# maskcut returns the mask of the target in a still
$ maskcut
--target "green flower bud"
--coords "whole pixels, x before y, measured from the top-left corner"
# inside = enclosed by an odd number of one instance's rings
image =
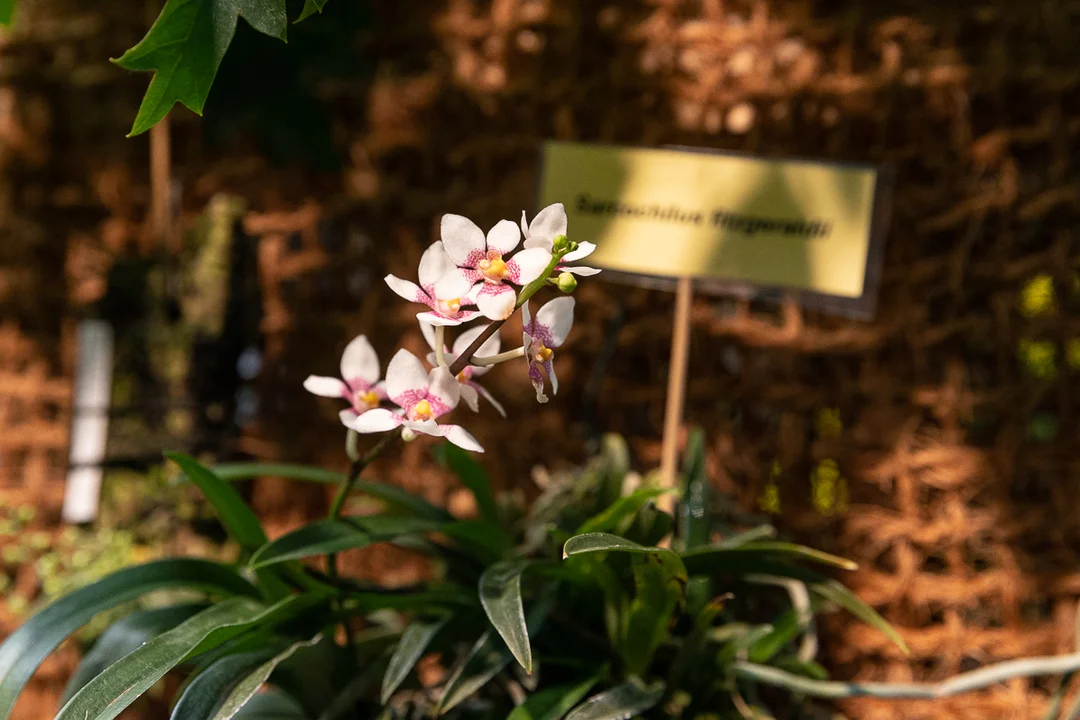
[[[558,277],[556,284],[560,291],[568,294],[573,292],[577,286],[577,281],[574,275],[568,272],[562,272]]]
[[[570,242],[566,235],[558,235],[553,240],[553,251],[558,252],[565,250],[569,250]]]

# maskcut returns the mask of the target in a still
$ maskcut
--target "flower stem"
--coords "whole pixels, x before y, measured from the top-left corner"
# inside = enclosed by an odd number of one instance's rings
[[[492,356],[478,357],[473,357],[470,361],[472,365],[481,366],[488,366],[497,364],[524,356],[525,350],[524,346],[515,349],[503,352]]]
[[[445,358],[445,326],[440,325],[435,327],[435,350],[437,365],[441,367],[446,367],[447,365]]]

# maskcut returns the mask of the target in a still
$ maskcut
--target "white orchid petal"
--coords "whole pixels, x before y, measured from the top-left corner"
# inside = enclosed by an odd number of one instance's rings
[[[457,406],[460,398],[461,385],[453,375],[451,375],[447,367],[436,367],[427,375],[428,394],[448,407],[443,412],[448,412]]]
[[[598,275],[601,271],[601,269],[583,266],[570,266],[568,267],[563,267],[559,268],[559,272],[567,272],[571,274],[584,277]]]
[[[553,360],[544,361],[544,369],[552,388],[552,394],[553,396],[557,394],[558,386],[558,381],[555,370]]]
[[[422,287],[427,288],[435,284],[443,276],[450,271],[456,269],[455,265],[447,253],[442,242],[436,241],[426,249],[421,258],[418,269],[418,278]]]
[[[391,360],[387,370],[386,379],[386,386],[389,399],[405,408],[409,394],[426,391],[428,384],[428,374],[420,360],[410,352],[404,349],[400,349]]]
[[[435,297],[439,300],[460,300],[466,297],[474,285],[459,268],[453,268],[435,282],[434,287]]]
[[[344,380],[349,384],[358,379],[370,386],[379,380],[381,370],[376,352],[365,335],[360,335],[351,341],[346,347],[342,355],[340,369]]]
[[[483,453],[484,449],[472,435],[462,427],[457,425],[443,425],[441,427],[443,436],[453,444],[466,450],[479,453]]]
[[[303,387],[309,392],[322,397],[341,398],[349,398],[349,387],[341,380],[337,378],[318,376],[310,376],[303,382]]]
[[[515,249],[521,240],[521,233],[517,225],[508,220],[501,220],[487,233],[486,246],[488,251],[494,250],[505,256]]]
[[[438,326],[451,327],[460,325],[477,313],[462,313],[462,316],[456,319],[446,318],[434,312],[423,312],[416,315],[417,319],[423,324],[428,324]]]
[[[477,392],[475,388],[467,384],[459,383],[461,400],[468,408],[474,412],[479,412],[479,400]]]
[[[486,326],[482,325],[481,325],[463,332],[454,340],[452,351],[455,356],[459,356],[466,351],[477,338],[486,330]],[[481,357],[498,354],[501,349],[501,338],[498,332],[495,332],[480,346],[475,354]]]
[[[474,389],[490,403],[503,418],[507,417],[505,409],[491,394],[487,389],[476,383],[470,383],[470,387]]]
[[[443,436],[443,427],[439,425],[433,420],[429,419],[421,422],[405,420],[401,423],[406,427],[416,432],[422,433],[431,436],[439,437]]]
[[[484,233],[475,223],[461,215],[447,214],[441,218],[441,237],[447,254],[452,262],[458,266],[471,266],[483,256],[486,246]]]
[[[530,235],[527,218],[526,211],[523,210],[521,216],[520,225],[520,229],[523,237],[528,241],[530,237]]]
[[[530,327],[532,322],[530,309],[528,300],[521,306],[521,315],[522,325],[526,332],[525,337],[528,338],[527,332]],[[528,345],[528,340],[525,343],[526,348]]]
[[[390,274],[384,278],[387,285],[399,296],[411,302],[419,302],[427,304],[427,295],[419,286],[412,282],[402,279]]]
[[[348,426],[357,432],[366,434],[391,430],[402,424],[401,416],[387,409],[377,408],[363,413]]]
[[[502,285],[486,284],[476,298],[478,310],[486,317],[492,320],[505,320],[513,314],[517,296],[513,288],[509,285]]]
[[[564,205],[559,202],[546,207],[539,211],[530,224],[529,229],[529,237],[534,238],[545,238],[550,241],[559,235],[565,235],[567,231],[567,218]]]
[[[543,248],[535,247],[523,250],[514,255],[510,262],[517,266],[517,276],[513,278],[513,282],[523,286],[532,282],[543,275],[551,261],[552,254]]]
[[[565,341],[572,327],[575,302],[573,297],[560,297],[548,302],[537,311],[536,322],[540,325],[548,329],[552,340],[549,346],[553,348],[560,347]]]
[[[573,262],[581,259],[593,253],[596,248],[596,244],[589,242],[581,242],[575,250],[563,256],[562,261],[567,262]]]
[[[429,347],[433,350],[436,348],[436,331],[434,326],[424,323],[420,324],[422,334],[427,342]]]
[[[350,428],[359,416],[354,410],[348,409],[339,411],[339,418],[343,425]]]

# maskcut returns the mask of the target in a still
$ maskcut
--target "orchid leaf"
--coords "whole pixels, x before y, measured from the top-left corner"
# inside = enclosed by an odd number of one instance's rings
[[[565,720],[625,720],[645,712],[655,706],[663,696],[664,692],[663,682],[647,686],[633,678],[627,682],[593,696],[572,710]]]
[[[155,72],[141,104],[129,137],[143,133],[165,117],[178,101],[200,116],[221,62],[233,38],[239,17],[243,17],[253,29],[270,36],[285,41],[287,24],[285,0],[168,0],[144,39],[113,62],[127,70]]]
[[[442,619],[428,622],[414,622],[405,629],[394,651],[383,679],[381,691],[381,702],[385,705],[416,664],[439,631],[446,625],[450,618],[448,616]]]
[[[521,575],[528,566],[528,561],[520,559],[497,563],[486,570],[481,577],[479,583],[479,594],[481,603],[489,619],[519,663],[527,673],[532,673],[532,656],[521,593]]]

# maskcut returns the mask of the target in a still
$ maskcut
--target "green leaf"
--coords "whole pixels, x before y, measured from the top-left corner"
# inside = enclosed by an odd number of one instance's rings
[[[708,498],[708,479],[706,473],[704,432],[699,426],[690,431],[683,465],[684,485],[682,502],[678,510],[679,539],[684,550],[693,548],[707,544],[709,540]]]
[[[787,611],[776,618],[772,623],[773,629],[766,635],[758,639],[749,647],[749,661],[756,663],[767,663],[778,653],[799,635],[801,628],[799,622],[799,614],[794,611]]]
[[[168,0],[145,38],[113,62],[126,69],[137,71],[154,71],[154,76],[142,102],[129,137],[143,133],[165,117],[174,104],[180,102],[200,116],[222,59],[232,40],[239,17],[243,17],[253,29],[285,41],[287,24],[285,0]]]
[[[486,570],[479,580],[479,593],[480,601],[489,619],[517,660],[527,673],[532,673],[532,656],[521,593],[521,575],[528,566],[528,560],[521,559],[496,563]]]
[[[855,595],[847,588],[835,580],[821,580],[821,581],[809,583],[808,587],[810,591],[826,600],[835,604],[846,610],[863,622],[877,629],[885,635],[907,655],[909,650],[900,634],[879,614],[871,607]]]
[[[298,597],[282,601],[268,608],[256,601],[246,598],[230,598],[201,612],[177,627],[155,638],[112,665],[89,683],[62,707],[55,720],[112,720],[174,667],[185,660],[212,649],[254,627],[270,626],[288,619],[301,609],[311,605],[313,598]]]
[[[687,579],[687,569],[682,560],[676,553],[665,548],[646,547],[617,536],[605,533],[589,533],[572,537],[565,543],[563,553],[565,557],[597,552],[623,552],[641,555],[655,555],[669,568],[674,577],[678,577],[684,583]]]
[[[291,464],[263,463],[232,463],[215,466],[214,471],[224,481],[236,481],[264,477],[278,477],[322,484],[339,485],[347,479],[344,474],[306,466]],[[416,516],[439,521],[449,521],[453,518],[448,512],[415,495],[394,486],[376,482],[358,481],[353,484],[353,492],[371,496],[395,508]]]
[[[750,542],[770,538],[776,538],[776,529],[770,525],[764,524],[727,537],[717,544],[717,547],[728,549],[740,547]]]
[[[815,562],[847,570],[856,569],[857,565],[852,561],[796,544],[776,541],[755,541],[736,547],[711,546],[698,548],[685,552],[682,557],[688,571],[693,574],[737,573],[758,572],[762,562],[770,560],[801,560]]]
[[[328,0],[305,0],[304,6],[300,15],[295,22],[299,23],[314,14],[317,13],[321,14]]]
[[[307,716],[301,706],[295,699],[279,690],[271,688],[252,697],[234,716],[234,720],[308,720]]]
[[[267,543],[267,537],[258,519],[235,490],[192,458],[181,453],[166,452],[165,457],[179,465],[182,470],[200,489],[214,508],[224,527],[245,551],[252,552]]]
[[[385,516],[370,516],[317,521],[285,535],[257,549],[251,557],[249,564],[251,568],[259,568],[278,563],[359,548],[382,542],[389,542],[402,535],[419,534],[440,530],[440,523],[420,518]]]
[[[481,518],[494,525],[499,527],[499,517],[490,482],[484,469],[470,453],[450,443],[446,443],[436,448],[436,454],[440,462],[447,468],[456,475],[475,497]]]
[[[446,625],[451,618],[448,616],[439,620],[424,622],[414,622],[406,628],[390,659],[388,667],[383,679],[381,691],[381,702],[385,705],[422,656],[431,642],[441,629]]]
[[[668,488],[641,487],[628,495],[621,497],[608,507],[582,524],[577,531],[578,534],[615,530],[624,519],[636,514],[648,501],[673,490]]]
[[[667,636],[670,620],[681,597],[682,583],[661,560],[658,555],[633,555],[633,571],[635,594],[626,616],[626,624],[622,642],[622,653],[627,672],[633,675],[644,676],[649,667],[656,649]]]
[[[481,635],[469,652],[455,668],[445,685],[436,709],[436,714],[441,716],[468,698],[485,685],[512,662],[513,655],[499,636],[490,630]],[[527,625],[530,636],[536,633],[545,621],[555,598],[554,585],[538,600],[528,614]]]
[[[112,664],[154,637],[184,621],[207,606],[205,604],[192,603],[145,610],[138,610],[117,621],[105,630],[82,660],[64,689],[60,703],[64,704],[91,680]]]
[[[233,686],[231,691],[218,708],[211,720],[228,720],[237,715],[240,709],[248,703],[267,680],[276,667],[295,653],[298,649],[312,646],[320,640],[318,636],[310,640],[295,642],[267,659]]]
[[[10,27],[12,23],[15,8],[16,0],[0,0],[0,25],[6,27]]]
[[[633,678],[627,682],[593,696],[570,712],[565,720],[627,720],[654,707],[664,695],[664,683],[658,683],[648,686],[643,685],[639,680]]]
[[[277,647],[265,647],[260,649],[226,655],[218,659],[196,675],[183,691],[172,710],[169,720],[208,720],[216,715],[218,709],[224,699],[241,680],[263,664],[266,660],[274,655]]]
[[[230,595],[258,596],[258,590],[231,569],[209,561],[190,559],[172,559],[153,562],[119,571],[55,601],[20,627],[0,645],[0,720],[7,720],[20,692],[42,661],[66,638],[91,620],[97,614],[159,589],[186,587]]]
[[[507,716],[506,720],[559,720],[578,703],[600,678],[592,677],[578,684],[570,684],[551,687],[531,694]]]

